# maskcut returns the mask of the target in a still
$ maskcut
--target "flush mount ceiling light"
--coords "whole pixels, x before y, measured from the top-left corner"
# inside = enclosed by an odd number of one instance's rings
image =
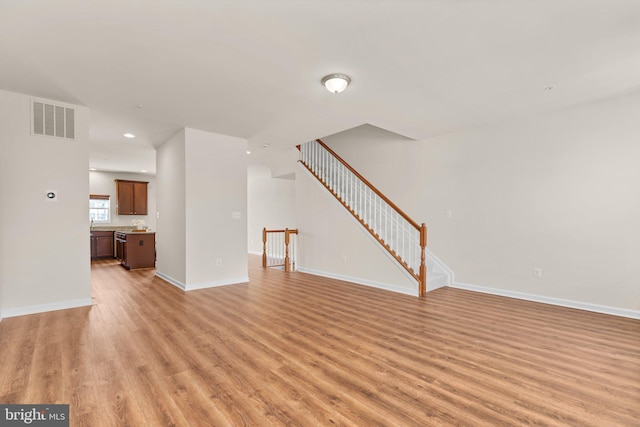
[[[125,133],[123,136],[127,138],[135,138],[135,135],[130,133]]]
[[[349,84],[351,80],[347,75],[341,74],[331,74],[324,77],[321,81],[324,86],[331,92],[337,94],[342,92],[346,89]]]

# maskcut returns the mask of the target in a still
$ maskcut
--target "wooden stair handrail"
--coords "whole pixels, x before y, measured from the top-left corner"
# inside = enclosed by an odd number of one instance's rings
[[[318,143],[341,163],[352,173],[357,177],[363,182],[383,200],[399,214],[417,230],[420,230],[421,226],[411,218],[402,210],[390,200],[380,191],[364,177],[354,169],[344,160],[332,150],[322,141],[319,139],[315,139]]]

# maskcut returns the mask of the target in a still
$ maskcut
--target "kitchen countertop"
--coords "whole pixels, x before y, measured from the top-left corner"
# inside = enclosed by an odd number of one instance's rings
[[[100,225],[96,225],[90,228],[91,231],[130,231],[135,227],[131,226],[116,226]]]
[[[155,231],[148,230],[146,231],[135,232],[131,231],[126,231],[118,230],[116,231],[123,232],[128,235],[140,235],[151,234],[155,234]]]
[[[133,234],[148,234],[155,233],[155,231],[149,230],[142,232],[133,232],[134,227],[126,226],[94,226],[93,228],[89,228],[91,232],[96,231],[104,231],[123,232]]]

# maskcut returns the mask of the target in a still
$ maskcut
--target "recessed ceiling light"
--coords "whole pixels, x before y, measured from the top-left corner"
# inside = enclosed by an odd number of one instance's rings
[[[135,135],[131,133],[125,133],[123,136],[127,138],[135,138]]]
[[[270,145],[271,144],[263,144],[263,148],[268,148]]]
[[[251,154],[251,150],[247,150],[246,152],[247,154]]]
[[[96,171],[98,169],[94,168],[91,168],[88,170],[92,171]]]
[[[149,171],[145,170],[140,170],[141,173],[146,173]]]

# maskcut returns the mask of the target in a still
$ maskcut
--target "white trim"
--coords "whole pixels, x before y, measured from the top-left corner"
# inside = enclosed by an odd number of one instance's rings
[[[443,287],[449,286],[451,282],[446,274],[442,272],[430,272],[427,269],[427,274],[426,291],[427,293]],[[445,282],[437,285],[433,285],[434,280],[438,281],[439,277],[445,277]]]
[[[52,303],[27,306],[5,309],[1,311],[0,318],[6,318],[39,313],[83,307],[88,306],[92,306],[93,304],[92,298],[85,298],[83,299],[69,300]]]
[[[216,281],[211,282],[207,282],[196,284],[188,284],[186,285],[181,282],[176,280],[171,277],[164,274],[160,272],[156,271],[156,275],[163,280],[176,287],[186,292],[189,291],[229,285],[245,283],[249,283],[249,277],[247,276]]]
[[[243,276],[245,277],[240,277],[222,280],[189,285],[186,286],[186,291],[196,290],[229,285],[240,284],[249,282],[248,276]]]
[[[380,282],[368,280],[322,271],[302,267],[298,267],[297,271],[318,276],[330,278],[367,286],[386,290],[400,293],[413,296],[418,296],[418,289],[411,289],[397,286]]]
[[[186,286],[182,283],[180,281],[176,280],[171,277],[160,272],[156,270],[156,271],[155,275],[161,279],[174,286],[182,290],[186,290]]]
[[[264,253],[260,251],[253,251],[249,250],[248,253],[250,254],[257,255],[261,255]]]
[[[536,302],[594,312],[636,319],[640,319],[640,311],[636,310],[623,309],[614,307],[563,299],[513,291],[470,284],[458,282],[454,282],[450,287],[489,294]]]
[[[448,276],[448,283],[454,283],[455,279],[454,272],[440,259],[430,250],[427,245],[426,250],[427,259],[431,259],[436,266],[444,273]],[[427,281],[428,283],[429,273],[427,270]]]

